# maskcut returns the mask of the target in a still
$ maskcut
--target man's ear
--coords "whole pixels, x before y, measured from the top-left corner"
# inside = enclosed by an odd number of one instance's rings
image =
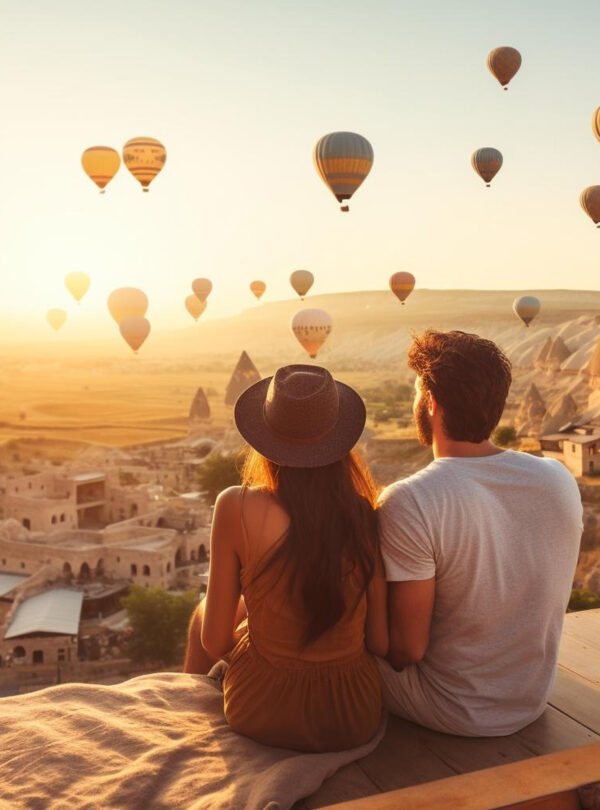
[[[436,401],[432,396],[431,392],[427,392],[427,399],[428,413],[431,418],[437,411],[439,406]]]

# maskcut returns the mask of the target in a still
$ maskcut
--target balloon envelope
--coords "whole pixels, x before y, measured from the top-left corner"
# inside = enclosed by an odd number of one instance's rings
[[[597,226],[600,227],[600,186],[595,185],[584,189],[580,196],[580,204],[583,209]]]
[[[507,85],[520,68],[521,64],[521,54],[514,48],[505,46],[494,49],[490,52],[487,59],[488,68],[503,87],[507,91]]]
[[[501,153],[497,149],[488,147],[478,149],[474,152],[471,158],[471,163],[473,168],[489,187],[492,179],[497,174],[503,163],[503,158]]]
[[[257,299],[260,299],[266,290],[266,284],[262,281],[258,280],[256,281],[252,281],[249,286],[251,291]]]
[[[100,189],[100,193],[104,193],[105,186],[107,185],[117,172],[120,166],[121,162],[118,152],[113,148],[106,146],[95,146],[87,149],[82,153],[81,160],[82,166],[85,172]]]
[[[126,317],[144,317],[148,308],[148,299],[146,295],[141,289],[126,287],[112,291],[108,298],[107,303],[111,315],[118,324]]]
[[[142,186],[142,191],[147,192],[150,184],[163,168],[166,161],[166,149],[160,141],[149,137],[137,137],[127,141],[123,148],[123,162],[134,177]]]
[[[307,352],[311,358],[315,358],[318,352],[330,333],[332,328],[332,320],[329,314],[325,311],[321,309],[304,309],[294,315],[291,324],[292,330],[297,339]]]
[[[206,308],[206,301],[201,301],[195,294],[191,294],[186,297],[185,302],[185,306],[187,310],[193,318],[197,321],[200,316]]]
[[[596,139],[600,141],[600,107],[595,110],[592,120],[592,128]]]
[[[78,271],[67,274],[65,278],[65,285],[67,289],[75,299],[76,301],[80,301],[90,287],[90,279],[88,275],[82,272],[76,272]]]
[[[151,328],[150,323],[146,318],[138,316],[128,316],[119,322],[119,328],[122,336],[135,353],[148,337]]]
[[[415,279],[413,275],[407,272],[397,272],[390,277],[389,284],[391,290],[403,304],[414,288],[415,284]]]
[[[351,132],[334,132],[323,136],[316,144],[313,151],[313,159],[316,170],[339,202],[350,199],[370,172],[373,163],[374,155],[372,147],[368,140],[359,134]],[[348,210],[346,205],[341,210]]]
[[[290,276],[290,281],[291,285],[298,295],[303,299],[303,298],[312,286],[314,282],[314,276],[310,271],[304,270],[295,270]]]
[[[208,296],[212,290],[212,282],[208,279],[204,278],[195,279],[192,283],[192,289],[194,293],[200,301],[205,302]]]
[[[47,321],[51,327],[57,331],[63,326],[66,320],[66,313],[64,310],[55,308],[47,311],[46,317]]]
[[[513,310],[525,325],[527,327],[540,311],[540,302],[535,296],[523,296],[513,301]]]

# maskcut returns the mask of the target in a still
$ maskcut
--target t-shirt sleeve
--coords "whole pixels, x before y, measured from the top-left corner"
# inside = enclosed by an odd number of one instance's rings
[[[387,581],[425,580],[434,577],[436,572],[435,559],[431,535],[424,523],[414,498],[407,490],[397,486],[392,490],[385,490],[380,497],[379,522],[381,552],[384,561]]]

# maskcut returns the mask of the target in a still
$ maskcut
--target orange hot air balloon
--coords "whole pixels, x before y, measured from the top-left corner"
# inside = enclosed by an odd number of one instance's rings
[[[484,181],[487,187],[490,187],[491,181],[503,164],[503,158],[501,153],[497,149],[490,147],[485,147],[479,149],[474,152],[471,158],[471,163],[473,168],[476,172]]]
[[[149,335],[151,328],[150,322],[146,318],[138,316],[127,316],[120,321],[119,328],[122,336],[135,353],[136,353]]]
[[[366,138],[356,133],[350,132],[334,132],[321,137],[315,146],[313,152],[313,161],[318,173],[340,203],[351,198],[370,172],[374,158],[373,148]],[[350,208],[345,204],[340,210],[347,212]]]
[[[297,339],[307,352],[311,358],[315,358],[319,350],[332,330],[332,320],[329,314],[325,311],[321,309],[303,309],[294,316],[291,323],[291,328]]]
[[[290,284],[302,300],[314,283],[314,276],[309,270],[295,270],[290,276]]]
[[[82,153],[81,160],[82,166],[85,172],[100,189],[101,194],[105,194],[105,187],[115,175],[120,167],[121,161],[118,152],[113,148],[106,146],[95,146],[87,149]]]
[[[596,185],[584,189],[580,196],[580,204],[583,209],[597,226],[600,227],[600,186]]]
[[[212,290],[212,283],[209,279],[203,278],[197,278],[192,283],[192,289],[194,293],[201,302],[205,302],[207,298]]]
[[[195,294],[191,294],[186,297],[185,302],[185,306],[190,315],[197,321],[200,316],[206,308],[206,301],[201,301]]]
[[[66,321],[67,316],[65,311],[61,309],[54,308],[47,311],[46,318],[48,323],[51,327],[57,331],[63,326]]]
[[[266,286],[265,282],[258,280],[251,282],[249,286],[251,291],[257,299],[260,299],[266,290]]]
[[[146,295],[141,289],[126,287],[112,291],[107,301],[109,311],[114,320],[119,324],[125,317],[144,317],[148,308],[148,299]]]
[[[123,148],[123,161],[135,179],[139,181],[144,192],[148,192],[150,184],[163,168],[166,161],[166,149],[160,141],[149,137],[138,137],[128,140]]]
[[[592,119],[592,129],[596,139],[600,141],[600,107],[595,110]]]
[[[389,282],[390,289],[400,301],[402,305],[415,287],[415,279],[413,275],[407,272],[397,272],[390,277]]]
[[[82,272],[71,272],[65,278],[65,286],[78,303],[80,302],[90,286],[90,279],[88,275]]]
[[[507,85],[517,72],[521,65],[521,54],[514,48],[505,46],[494,49],[490,52],[487,58],[487,64],[490,71],[503,87],[505,91],[508,89]]]

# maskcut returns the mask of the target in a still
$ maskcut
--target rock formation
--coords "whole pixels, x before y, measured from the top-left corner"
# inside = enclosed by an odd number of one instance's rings
[[[555,400],[551,403],[541,425],[540,434],[546,434],[555,433],[561,428],[575,419],[578,409],[575,401],[569,394],[558,395]]]
[[[233,372],[227,387],[225,397],[225,405],[234,405],[239,395],[254,383],[259,381],[261,377],[259,373],[246,351],[242,351],[241,355]]]
[[[199,387],[190,406],[189,417],[190,422],[202,420],[210,419],[210,407],[205,393],[203,388]]]

